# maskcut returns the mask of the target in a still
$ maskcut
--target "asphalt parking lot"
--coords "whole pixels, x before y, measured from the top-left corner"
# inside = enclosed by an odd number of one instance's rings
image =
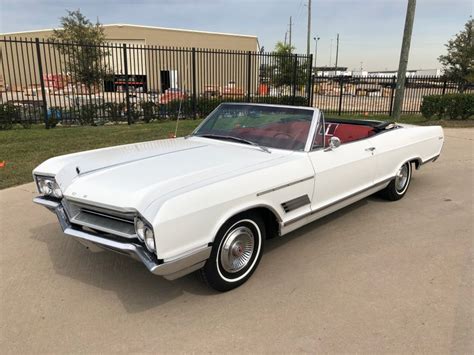
[[[79,244],[62,235],[55,216],[31,201],[35,194],[33,183],[0,191],[0,307],[0,337],[2,353],[139,352],[272,352],[473,353],[473,261],[474,129],[445,129],[446,144],[439,160],[416,171],[407,194],[400,202],[388,202],[371,197],[301,229],[286,237],[269,241],[260,266],[248,283],[230,293],[220,294],[209,290],[193,275],[171,282],[152,275],[140,264],[123,256],[108,252],[91,253]]]

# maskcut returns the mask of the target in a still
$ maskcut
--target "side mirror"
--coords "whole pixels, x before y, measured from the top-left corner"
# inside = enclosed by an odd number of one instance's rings
[[[341,141],[338,137],[334,136],[332,136],[329,141],[329,149],[327,150],[333,150],[340,146],[341,145]]]

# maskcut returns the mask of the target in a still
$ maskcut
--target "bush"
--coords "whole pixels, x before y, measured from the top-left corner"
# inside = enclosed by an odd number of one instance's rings
[[[156,117],[156,111],[157,105],[152,101],[142,101],[140,104],[141,108],[143,112],[143,119],[145,123],[149,123],[152,119]]]
[[[77,115],[77,120],[80,125],[95,125],[95,118],[97,117],[98,107],[97,105],[93,104],[80,105],[78,111],[76,111]]]
[[[8,130],[12,128],[18,114],[16,107],[11,104],[7,103],[5,104],[0,104],[0,130]]]
[[[449,94],[445,95],[440,95],[424,96],[420,110],[423,116],[428,119],[435,117],[439,119],[444,118],[448,118],[453,120],[458,119],[467,119],[474,116],[474,94]]]
[[[48,109],[47,116],[47,122],[45,122],[45,123],[48,128],[54,128],[62,118],[62,109],[59,107],[51,107]]]
[[[125,103],[105,102],[103,106],[108,119],[112,122],[117,123],[123,119],[123,111],[124,113]]]

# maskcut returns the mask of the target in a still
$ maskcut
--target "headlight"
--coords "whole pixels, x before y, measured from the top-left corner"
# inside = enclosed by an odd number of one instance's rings
[[[135,230],[138,238],[143,242],[144,242],[148,250],[152,252],[156,251],[154,235],[152,227],[150,226],[144,221],[140,218],[138,217],[136,218],[135,219]]]
[[[135,220],[135,227],[136,233],[138,237],[141,241],[144,241],[145,237],[145,224],[141,219],[137,218]]]
[[[56,181],[52,177],[48,177],[36,176],[37,185],[40,193],[46,196],[51,196],[59,199],[63,197],[62,191]]]
[[[148,249],[153,252],[155,251],[155,243],[154,234],[152,230],[150,228],[146,227],[145,232],[145,243]]]

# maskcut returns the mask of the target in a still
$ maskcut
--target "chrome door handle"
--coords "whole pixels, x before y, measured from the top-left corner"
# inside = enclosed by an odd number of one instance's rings
[[[377,148],[373,147],[368,147],[370,148],[366,148],[365,151],[369,151],[372,152]]]

